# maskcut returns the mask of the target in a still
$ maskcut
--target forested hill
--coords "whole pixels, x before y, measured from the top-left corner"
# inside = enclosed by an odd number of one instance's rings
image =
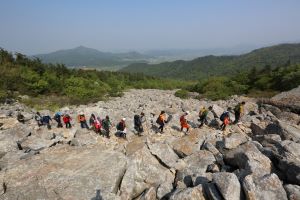
[[[131,63],[140,62],[149,57],[136,52],[116,53],[102,52],[95,49],[89,48],[82,46],[80,46],[72,49],[61,50],[47,54],[41,54],[33,56],[40,59],[46,63],[61,63],[67,66],[77,67],[78,66],[82,67],[83,66],[93,66],[91,67],[108,66],[121,65],[125,66]]]
[[[300,42],[295,44],[282,44],[258,49],[246,54],[234,56],[208,56],[202,57],[189,61],[184,61],[180,60],[172,62],[166,62],[158,64],[153,64],[153,65],[144,63],[132,64],[120,70],[126,72],[143,73],[147,75],[181,79],[192,79],[196,80],[201,78],[210,76],[229,75],[235,74],[240,71],[249,70],[254,67],[257,69],[261,69],[267,65],[269,65],[273,68],[281,65],[293,63],[300,63]]]

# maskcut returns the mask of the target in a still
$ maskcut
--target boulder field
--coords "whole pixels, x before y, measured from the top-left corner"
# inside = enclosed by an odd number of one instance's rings
[[[181,99],[174,96],[175,91],[149,90],[129,90],[121,97],[86,105],[64,107],[59,110],[72,116],[72,129],[56,128],[56,121],[52,121],[50,130],[43,126],[39,127],[34,119],[35,110],[27,107],[17,102],[9,105],[0,105],[0,200],[18,199],[27,200],[35,199],[76,200],[154,200],[158,199],[187,200],[217,199],[236,200],[244,199],[253,200],[275,199],[280,200],[300,200],[300,117],[296,109],[288,109],[282,105],[286,102],[289,106],[300,104],[295,94],[291,103],[287,102],[289,93],[278,95],[269,101],[239,96],[234,96],[230,99],[217,101],[190,99]],[[76,119],[79,112],[84,112],[88,119],[92,113],[103,118],[108,114],[113,124],[110,138],[103,137],[91,130],[81,129]],[[220,130],[220,114],[229,107],[233,107],[241,101],[246,101],[245,114],[239,123],[229,125],[225,131]],[[164,133],[157,133],[156,119],[162,109],[172,118],[166,125]],[[145,112],[144,132],[140,137],[136,134],[133,124],[133,116]],[[213,106],[207,117],[208,123],[198,129],[198,112],[202,106]],[[126,118],[127,132],[127,139],[115,137],[116,125],[124,116]],[[179,117],[186,111],[190,111],[187,120],[191,127],[188,133],[180,131]],[[26,117],[24,124],[15,120],[19,111]],[[41,110],[42,115],[48,114],[53,117],[54,113],[47,110]],[[230,113],[232,121],[235,113]],[[280,102],[279,107],[275,102]]]

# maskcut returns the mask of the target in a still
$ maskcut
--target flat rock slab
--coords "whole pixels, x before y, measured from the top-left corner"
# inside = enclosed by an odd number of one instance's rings
[[[170,200],[205,200],[204,191],[204,190],[201,184],[197,186],[192,188],[188,188],[181,190],[176,190],[172,195],[170,198]]]
[[[150,150],[151,154],[152,154],[158,157],[161,161],[162,162],[169,168],[174,168],[176,165],[176,163],[179,158],[175,152],[173,150],[168,144],[159,143],[156,143],[152,144],[148,144],[148,146]]]
[[[127,163],[126,157],[121,153],[106,151],[102,151],[104,149],[96,146],[93,148],[79,148],[63,147],[51,150],[45,154],[40,154],[25,160],[19,160],[15,167],[6,172],[4,181],[7,186],[7,190],[5,194],[3,194],[4,199],[91,199],[96,196],[97,190],[100,190],[102,197],[114,196],[117,192],[122,178],[125,172]]]
[[[243,184],[244,191],[246,195],[247,199],[263,200],[270,199],[283,200],[287,200],[287,195],[283,187],[281,182],[276,174],[270,174],[260,177],[259,177],[251,175],[246,176],[244,181]]]
[[[229,200],[240,200],[241,196],[241,188],[240,183],[236,175],[232,173],[225,172],[221,172],[219,173],[214,173],[213,176],[213,180],[217,187],[221,193],[224,199]]]

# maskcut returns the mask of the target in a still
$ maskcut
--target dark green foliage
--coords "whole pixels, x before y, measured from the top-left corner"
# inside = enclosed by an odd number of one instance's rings
[[[184,99],[188,98],[188,93],[190,92],[184,89],[181,89],[175,92],[175,96],[180,98]]]
[[[151,77],[140,74],[133,74],[117,72],[113,72],[90,70],[81,70],[69,69],[62,65],[44,64],[38,59],[30,59],[21,54],[17,53],[15,57],[10,53],[0,48],[0,68],[1,72],[0,87],[0,101],[16,93],[30,95],[33,99],[27,103],[29,104],[40,103],[39,99],[48,99],[47,101],[49,105],[54,106],[51,103],[55,98],[63,100],[65,104],[76,104],[93,102],[101,100],[111,96],[121,96],[123,91],[127,89],[133,88],[148,89],[146,88],[167,89],[183,88],[191,84],[186,82],[173,80],[169,80]],[[61,105],[58,101],[54,105]]]
[[[214,100],[219,99],[223,99],[227,98],[232,95],[237,94],[249,94],[256,97],[261,96],[268,96],[273,95],[277,92],[289,90],[294,88],[300,85],[300,64],[292,64],[288,66],[285,64],[282,66],[276,68],[272,70],[270,66],[265,66],[262,70],[258,71],[254,67],[249,71],[239,73],[233,77],[212,77],[199,81],[191,90],[199,93],[209,98]]]
[[[237,56],[208,56],[202,57],[189,61],[182,61],[166,62],[152,65],[143,63],[136,64],[132,64],[120,70],[126,72],[135,72],[143,73],[147,75],[180,79],[187,80],[197,80],[211,76],[231,76],[254,67],[258,70],[264,69],[269,71],[271,66],[275,68],[278,66],[288,66],[291,64],[300,63],[300,44],[281,44],[283,45],[278,45],[255,50],[249,53]]]

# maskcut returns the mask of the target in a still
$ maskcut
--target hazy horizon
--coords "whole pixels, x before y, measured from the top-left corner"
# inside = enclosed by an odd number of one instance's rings
[[[30,55],[47,53],[63,49],[70,49],[81,45],[87,47],[107,52],[184,49],[201,49],[234,48],[239,46],[260,47],[283,43],[300,42],[300,28],[299,24],[300,16],[300,1],[292,0],[283,1],[259,0],[238,1],[228,0],[202,2],[194,0],[187,1],[173,0],[160,1],[156,0],[146,2],[135,0],[121,1],[113,0],[109,1],[57,0],[46,0],[42,1],[34,0],[23,1],[19,0],[2,0],[0,11],[0,23],[2,27],[0,34],[0,46],[10,51],[16,51]]]

